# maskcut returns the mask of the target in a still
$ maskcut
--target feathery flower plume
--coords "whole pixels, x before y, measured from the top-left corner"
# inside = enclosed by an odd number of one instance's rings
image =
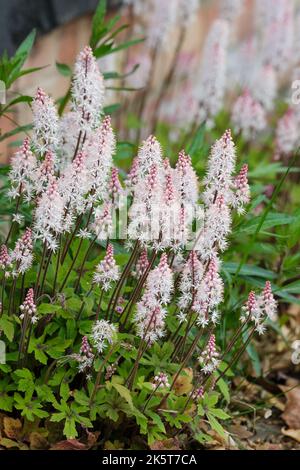
[[[114,252],[113,245],[109,244],[107,248],[106,254],[103,260],[97,265],[93,278],[93,283],[100,285],[106,292],[110,289],[113,282],[119,280],[119,269],[115,261],[114,256]]]
[[[136,326],[137,335],[146,341],[146,343],[151,344],[164,335],[165,319],[166,312],[163,306],[167,304],[170,300],[173,287],[173,274],[167,262],[167,255],[164,253],[161,257],[160,261],[157,267],[150,271],[146,283],[146,288],[141,300],[137,305],[137,311],[134,318]]]
[[[26,297],[24,301],[20,306],[20,309],[22,313],[20,315],[20,319],[22,320],[26,317],[28,316],[32,324],[36,323],[38,319],[39,318],[35,315],[37,310],[36,307],[34,300],[34,289],[30,288],[27,293]]]
[[[104,97],[104,80],[91,49],[88,45],[79,54],[75,63],[74,72],[74,76],[71,90],[73,102],[73,110],[77,115],[78,122],[80,130],[84,132],[93,130],[98,126],[102,109]]]
[[[175,183],[178,191],[180,195],[181,200],[183,204],[191,204],[194,208],[197,203],[199,195],[198,183],[198,179],[195,171],[192,166],[191,157],[182,150],[179,154],[175,169]]]
[[[40,88],[38,88],[32,104],[33,118],[33,143],[37,152],[43,154],[47,151],[54,151],[59,144],[58,131],[58,114],[53,100]]]
[[[109,180],[112,166],[112,158],[115,151],[115,138],[111,124],[111,120],[110,116],[105,116],[99,128],[90,135],[85,144],[83,150],[87,155],[87,160],[86,167],[89,175],[90,187],[90,194],[89,198],[91,203],[98,201],[103,201],[107,196]]]
[[[91,225],[91,229],[95,234],[98,240],[106,240],[110,238],[112,234],[113,230],[112,207],[111,203],[107,202],[102,206],[95,208],[94,213],[94,221]]]
[[[30,149],[30,143],[29,138],[25,138],[23,144],[17,152],[13,155],[11,162],[11,169],[9,173],[9,177],[12,187],[9,192],[9,195],[13,198],[25,194],[27,200],[31,199],[33,191],[33,176],[37,163],[35,156]]]
[[[13,271],[13,275],[23,274],[31,267],[33,260],[33,248],[32,233],[31,229],[27,227],[24,234],[18,239],[13,250],[10,255],[10,261],[15,264]]]
[[[203,196],[204,203],[209,206],[210,204],[215,202],[217,196],[222,196],[225,203],[230,203],[232,199],[232,175],[235,169],[236,155],[235,145],[232,139],[230,129],[228,129],[221,138],[216,141],[213,146],[209,157],[207,173],[204,181],[205,185],[205,190]]]
[[[52,151],[47,151],[45,155],[44,159],[37,168],[33,176],[35,184],[35,187],[37,194],[41,193],[48,186],[49,182],[53,179],[55,172],[55,157]]]
[[[74,213],[79,214],[84,212],[86,208],[86,201],[85,196],[89,189],[89,176],[87,172],[86,165],[87,156],[86,153],[79,151],[73,161],[68,165],[66,167],[58,181],[58,190],[65,200],[65,204],[69,211],[74,211]]]
[[[200,283],[197,289],[192,309],[198,314],[197,323],[202,326],[206,326],[210,321],[214,324],[218,321],[219,315],[216,309],[223,299],[223,295],[224,287],[222,279],[219,273],[219,261],[215,255],[210,260],[207,272]]]
[[[143,178],[148,174],[151,168],[155,165],[159,168],[162,166],[162,150],[160,144],[156,138],[151,135],[144,141],[138,152],[137,159],[138,163],[136,168],[137,172],[137,177],[138,183],[142,181],[143,183]]]
[[[95,322],[92,328],[92,332],[91,336],[92,342],[99,355],[106,349],[108,344],[112,344],[115,340],[116,335],[117,331],[116,327],[111,323],[102,319]]]
[[[248,165],[244,164],[241,169],[239,173],[235,178],[233,182],[233,187],[235,191],[232,203],[232,206],[237,209],[238,213],[241,214],[244,212],[244,207],[250,200],[250,189],[248,184],[248,180],[247,176],[248,172]]]
[[[85,372],[89,369],[90,369],[93,363],[94,357],[94,353],[93,355],[92,349],[86,336],[83,336],[81,345],[79,353],[75,356],[79,364],[78,367],[79,372]]]
[[[213,334],[212,334],[209,339],[208,343],[205,349],[202,353],[199,358],[199,361],[201,365],[201,369],[204,374],[210,374],[217,369],[218,366],[220,362],[219,358],[219,354],[216,349],[215,339],[215,335]]]
[[[149,262],[148,258],[147,251],[146,249],[143,249],[137,261],[136,266],[135,272],[137,277],[141,277],[149,266]]]
[[[239,96],[233,106],[232,115],[232,122],[234,126],[236,132],[241,132],[243,136],[246,140],[250,140],[259,132],[265,129],[267,124],[265,111],[261,104],[253,98],[249,91],[250,90],[245,90],[243,94]]]
[[[277,319],[277,303],[274,298],[270,281],[266,281],[264,289],[258,301],[262,306],[264,310],[267,317],[274,321]]]
[[[277,304],[275,300],[272,292],[271,285],[269,281],[267,281],[264,289],[260,295],[256,296],[253,291],[250,292],[245,306],[242,307],[242,313],[240,319],[242,323],[250,321],[254,324],[256,330],[259,334],[263,334],[266,328],[264,322],[268,316],[271,320],[275,320],[277,316]]]
[[[10,257],[8,251],[7,246],[3,244],[0,249],[0,267],[3,271],[4,270],[10,265]]]
[[[119,179],[119,173],[117,168],[113,167],[111,173],[111,177],[109,183],[108,189],[108,193],[111,198],[113,205],[118,206],[120,199],[124,192]]]
[[[54,177],[49,183],[47,190],[42,193],[37,203],[35,214],[34,230],[36,238],[44,241],[50,250],[55,251],[57,248],[57,236],[63,232],[64,228],[67,229],[71,226],[72,220],[67,221],[65,214],[65,206],[63,197],[58,193],[58,182]]]
[[[205,212],[204,225],[200,232],[195,248],[203,260],[208,259],[214,256],[215,252],[218,250],[224,251],[227,247],[227,237],[230,232],[231,226],[231,216],[229,206],[225,203],[223,195],[218,195],[215,201],[209,205]]]
[[[204,272],[204,268],[198,257],[196,252],[192,250],[183,268],[180,278],[179,286],[180,296],[178,301],[178,305],[180,309],[180,312],[178,316],[180,322],[186,321],[186,316],[184,312],[191,304],[193,302],[197,287],[198,287],[202,279]]]

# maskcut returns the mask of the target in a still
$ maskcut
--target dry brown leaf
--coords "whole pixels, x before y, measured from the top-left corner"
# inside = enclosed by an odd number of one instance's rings
[[[47,439],[41,434],[37,432],[31,432],[29,437],[30,447],[31,450],[43,450],[48,449],[49,445]]]
[[[24,450],[28,450],[28,449],[27,445],[21,442],[18,442],[14,440],[7,438],[6,439],[5,437],[0,439],[0,446],[10,449],[16,448]]]
[[[282,428],[281,430],[282,434],[291,438],[295,440],[300,443],[300,429],[288,429]]]
[[[87,446],[89,449],[93,447],[97,442],[98,438],[100,434],[100,432],[99,431],[93,432],[88,431],[90,430],[86,430],[87,434]]]
[[[229,428],[230,433],[231,433],[237,436],[238,438],[243,439],[247,439],[252,436],[253,436],[253,432],[250,432],[246,427],[241,425],[242,424],[234,424],[236,425],[231,425]]]
[[[3,420],[3,424],[4,432],[7,437],[11,439],[16,439],[16,440],[20,437],[22,428],[22,424],[20,420],[19,419],[15,419],[5,416]]]
[[[278,409],[283,412],[285,409],[285,404],[275,396],[273,396],[273,397],[269,399],[269,404],[270,404]]]
[[[86,450],[87,448],[87,446],[79,441],[75,439],[69,439],[65,440],[58,442],[51,447],[50,450]]]
[[[291,429],[300,429],[300,387],[291,388],[287,386],[279,386],[285,394],[287,401],[284,412],[282,415],[282,418]]]
[[[178,439],[176,438],[170,438],[168,439],[159,441],[155,441],[152,445],[150,445],[151,450],[181,450]]]
[[[176,380],[174,386],[175,394],[180,395],[186,394],[192,390],[193,384],[192,386],[193,374],[193,370],[190,368],[184,368],[182,372]]]

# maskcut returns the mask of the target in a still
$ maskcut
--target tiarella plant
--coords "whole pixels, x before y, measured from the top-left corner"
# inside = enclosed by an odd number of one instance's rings
[[[239,291],[240,325],[233,331],[228,329],[221,344],[218,340],[225,291],[221,255],[227,247],[232,228],[232,214],[236,212],[242,216],[250,200],[246,164],[238,168],[236,150],[230,130],[219,136],[211,150],[204,180],[199,182],[190,156],[182,150],[175,165],[165,156],[158,140],[152,135],[142,142],[128,174],[119,171],[115,165],[116,141],[110,117],[103,114],[104,80],[90,46],[86,46],[78,56],[74,69],[70,94],[72,108],[60,117],[53,100],[39,87],[32,102],[33,130],[31,141],[27,137],[11,161],[9,196],[15,201],[15,210],[0,253],[1,281],[1,306],[0,329],[6,348],[6,363],[1,365],[0,409],[19,415],[30,421],[59,422],[66,438],[74,438],[88,429],[101,430],[105,439],[119,438],[145,445],[189,431],[200,442],[210,437],[199,431],[199,421],[208,421],[211,427],[225,438],[229,435],[219,421],[230,417],[224,409],[229,399],[228,382],[234,366],[243,354],[255,334],[262,334],[267,324],[276,318],[276,306],[270,282],[255,292]],[[232,314],[239,315],[238,306]]]

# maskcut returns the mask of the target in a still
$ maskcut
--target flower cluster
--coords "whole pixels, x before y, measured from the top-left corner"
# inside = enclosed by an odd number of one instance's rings
[[[217,351],[215,341],[215,335],[212,334],[209,338],[207,345],[202,353],[199,358],[199,362],[201,365],[201,369],[204,374],[210,374],[215,370],[216,370],[219,364],[219,354]]]
[[[94,353],[93,355],[92,349],[86,336],[84,336],[83,338],[82,336],[82,341],[79,353],[79,354],[75,356],[79,364],[78,367],[79,372],[85,372],[90,369],[93,363],[94,357]]]
[[[36,305],[34,301],[34,291],[32,288],[28,290],[26,297],[24,301],[20,306],[21,313],[20,315],[20,319],[26,321],[27,323],[28,319],[33,325],[37,322],[38,318],[36,315],[37,310]]]
[[[271,283],[267,281],[263,290],[260,295],[256,295],[254,291],[250,291],[246,305],[242,309],[241,322],[244,323],[252,322],[255,330],[260,334],[264,333],[266,328],[265,323],[267,318],[274,321],[277,317],[277,304],[275,300],[272,292]]]
[[[166,388],[170,387],[169,380],[167,374],[160,372],[154,377],[153,382],[153,388]]]
[[[110,289],[113,282],[118,280],[119,276],[119,270],[114,258],[114,252],[113,245],[109,244],[107,248],[106,254],[103,260],[97,265],[93,278],[93,282],[98,285],[102,287],[105,292]]]
[[[150,344],[160,338],[164,335],[165,321],[166,312],[164,306],[170,302],[173,289],[173,275],[167,261],[167,255],[163,254],[157,267],[150,271],[146,283],[145,291],[140,302],[137,305],[137,311],[134,319],[137,331],[137,335]]]
[[[93,344],[96,349],[98,354],[100,354],[106,349],[108,344],[113,344],[116,336],[117,330],[115,326],[111,323],[107,321],[102,319],[95,322],[92,329],[91,339]]]

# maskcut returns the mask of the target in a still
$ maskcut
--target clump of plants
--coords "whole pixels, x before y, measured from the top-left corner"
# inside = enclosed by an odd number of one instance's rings
[[[6,413],[40,425],[47,430],[54,422],[66,438],[82,437],[86,432],[99,431],[99,447],[108,441],[119,441],[127,448],[141,448],[169,438],[178,438],[186,447],[190,441],[204,442],[210,438],[200,426],[204,421],[226,441],[228,434],[222,422],[229,419],[229,385],[232,368],[239,359],[256,333],[262,334],[268,321],[276,318],[276,305],[269,280],[258,292],[240,292],[240,324],[234,332],[228,331],[222,344],[218,344],[218,328],[224,295],[224,280],[221,274],[221,258],[231,231],[232,213],[237,212],[241,218],[250,198],[246,164],[238,169],[235,146],[229,129],[213,144],[208,161],[205,179],[200,183],[187,153],[181,151],[173,168],[154,135],[142,142],[128,174],[120,174],[114,163],[116,142],[109,115],[103,115],[104,81],[90,47],[86,47],[77,57],[71,87],[71,108],[59,117],[54,101],[39,87],[32,102],[33,131],[13,157],[9,174],[9,197],[15,201],[15,210],[0,255],[1,279],[0,336],[6,347],[5,363],[0,365],[0,409]]]

